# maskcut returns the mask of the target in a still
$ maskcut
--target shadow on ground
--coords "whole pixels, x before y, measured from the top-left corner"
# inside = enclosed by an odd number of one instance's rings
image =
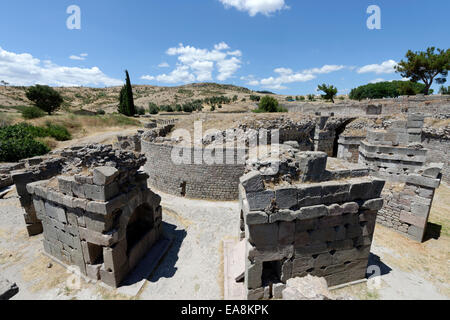
[[[163,222],[164,232],[165,236],[173,238],[173,242],[166,255],[162,258],[161,262],[154,272],[148,280],[151,282],[157,282],[161,278],[170,278],[174,276],[177,270],[176,263],[178,260],[178,254],[180,250],[182,244],[187,234],[186,230],[182,229],[181,230],[175,225]]]
[[[381,261],[380,257],[376,254],[370,253],[369,259],[368,262],[368,266],[366,274],[366,277],[369,278],[373,276],[382,276],[388,274],[392,271],[392,268],[391,268]],[[375,268],[378,266],[379,270]]]
[[[434,223],[428,222],[427,225],[425,234],[423,240],[425,242],[432,239],[438,240],[440,238],[441,234],[442,226]]]

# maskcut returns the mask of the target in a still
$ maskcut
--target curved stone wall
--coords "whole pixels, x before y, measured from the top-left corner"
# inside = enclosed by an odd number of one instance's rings
[[[223,164],[208,164],[197,155],[203,154],[204,149],[187,148],[175,146],[168,144],[162,144],[146,141],[142,139],[142,151],[146,155],[147,161],[144,167],[149,176],[149,184],[158,190],[174,195],[197,199],[222,200],[237,200],[239,179],[244,174],[245,168],[245,153],[243,150],[235,151],[223,150]],[[189,164],[175,164],[172,160],[172,152],[191,155]],[[227,160],[227,151],[229,156]]]

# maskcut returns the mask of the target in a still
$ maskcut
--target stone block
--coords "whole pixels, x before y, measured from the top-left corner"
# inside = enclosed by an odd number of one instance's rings
[[[251,172],[245,175],[240,178],[240,182],[244,188],[247,193],[255,192],[259,192],[264,190],[264,183],[262,177],[262,176],[259,172],[255,171],[251,171]]]
[[[316,206],[304,207],[297,211],[296,212],[296,219],[301,220],[305,220],[322,217],[328,215],[328,210],[326,206],[324,205],[318,205]]]
[[[372,188],[372,183],[368,182],[358,182],[360,183],[355,183],[350,186],[350,200],[362,200],[369,199],[370,197],[370,191]]]
[[[283,295],[282,294],[284,289],[286,289],[286,285],[282,283],[276,283],[272,285],[273,294],[273,298],[276,299],[282,299],[283,297]]]
[[[269,215],[269,223],[274,223],[278,221],[282,221],[289,222],[294,221],[296,218],[297,217],[296,212],[289,210],[283,209]]]
[[[50,202],[45,202],[45,209],[48,216],[62,223],[66,223],[68,222],[64,208],[60,207],[55,205]]]
[[[72,190],[72,186],[74,183],[75,182],[73,177],[69,176],[59,176],[58,178],[58,182],[59,190],[60,192],[66,195],[72,196],[73,194]]]
[[[365,201],[362,205],[361,208],[365,210],[377,211],[381,209],[383,207],[384,201],[382,198],[377,198],[379,199],[373,199]]]
[[[314,258],[310,257],[299,257],[301,258],[296,258],[293,260],[292,267],[292,276],[294,277],[298,276],[311,269],[314,267]]]
[[[119,192],[119,187],[117,182],[114,182],[107,185],[95,185],[85,184],[84,187],[85,198],[88,199],[96,201],[107,201],[111,199],[116,196]]]
[[[249,209],[252,211],[257,211],[264,210],[270,206],[272,202],[275,198],[275,192],[273,191],[262,191],[264,192],[248,193],[247,196],[247,200],[249,205]]]
[[[440,180],[439,179],[435,179],[428,177],[423,176],[416,174],[411,174],[406,178],[406,182],[412,184],[426,187],[431,188],[438,188],[440,184]]]
[[[348,202],[350,203],[346,203],[341,206],[343,211],[343,213],[358,213],[359,211],[359,207],[358,203],[354,202]]]
[[[250,260],[246,259],[245,278],[245,285],[247,289],[256,289],[261,287],[262,285],[262,279],[263,263],[259,262],[254,262],[253,264]]]
[[[290,245],[294,243],[295,229],[295,222],[280,222],[279,224],[278,241],[279,245],[283,246],[286,245]]]
[[[265,212],[259,211],[252,211],[250,212],[244,215],[244,216],[246,224],[250,225],[265,224],[269,222],[269,217]]]
[[[411,225],[408,229],[408,234],[409,236],[417,241],[421,242],[423,240],[424,232],[425,234],[425,229],[417,226]]]
[[[93,180],[94,184],[99,185],[107,185],[113,182],[118,175],[119,175],[119,171],[116,168],[112,167],[108,167],[104,166],[106,167],[98,167],[93,170]]]
[[[335,228],[323,228],[315,230],[310,233],[310,237],[311,241],[313,244],[318,243],[324,243],[335,240],[336,234]]]
[[[442,163],[431,163],[425,167],[422,171],[422,175],[430,178],[437,179],[443,169],[444,164]]]
[[[297,220],[295,221],[296,225],[296,233],[306,231],[311,231],[316,229],[318,224],[318,219],[308,219],[304,220]]]
[[[272,224],[250,225],[248,227],[248,241],[253,245],[260,247],[276,247],[278,244],[279,227],[277,223]]]
[[[278,208],[283,209],[291,209],[297,206],[298,204],[298,192],[296,188],[280,188],[275,191],[276,201]]]
[[[401,211],[400,216],[400,221],[406,223],[422,228],[423,228],[426,226],[427,222],[427,218],[408,213],[409,212]]]
[[[426,219],[428,216],[430,210],[430,206],[428,205],[417,202],[413,202],[411,205],[411,212],[412,214]]]

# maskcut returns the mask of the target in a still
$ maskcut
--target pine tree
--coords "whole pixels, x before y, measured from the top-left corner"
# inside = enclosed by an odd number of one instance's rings
[[[126,83],[122,88],[120,92],[120,94],[118,112],[127,116],[134,116],[137,112],[136,108],[135,108],[132,89],[131,83],[128,71],[127,70],[125,71],[126,75]]]

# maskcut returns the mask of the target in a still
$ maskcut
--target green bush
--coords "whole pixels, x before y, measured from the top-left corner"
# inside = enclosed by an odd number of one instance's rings
[[[250,95],[250,97],[249,97],[251,101],[258,102],[261,100],[261,97],[256,95]]]
[[[96,114],[99,115],[105,115],[106,113],[104,110],[100,109],[101,110],[97,110]]]
[[[151,102],[149,104],[149,113],[153,115],[157,114],[159,113],[159,109],[157,105],[155,103]]]
[[[7,126],[0,129],[0,162],[14,162],[26,158],[42,155],[47,153],[51,150],[46,145],[34,139],[34,138],[39,137],[51,136],[56,138],[58,135],[54,127],[46,128],[32,126],[25,123],[19,123],[21,124]]]
[[[260,101],[258,108],[259,109],[254,110],[255,113],[265,113],[282,112],[286,112],[288,111],[284,108],[280,107],[278,101],[274,98],[270,96],[264,96]]]
[[[315,101],[315,95],[311,94],[308,94],[307,97],[309,101]]]
[[[142,107],[137,107],[137,111],[138,115],[145,115],[145,109]]]
[[[211,105],[210,111],[213,112],[214,112],[216,108],[215,108],[214,104],[212,107]]]
[[[45,116],[45,112],[40,109],[41,108],[35,107],[26,107],[22,112],[22,117],[25,119],[32,119],[39,118]]]

